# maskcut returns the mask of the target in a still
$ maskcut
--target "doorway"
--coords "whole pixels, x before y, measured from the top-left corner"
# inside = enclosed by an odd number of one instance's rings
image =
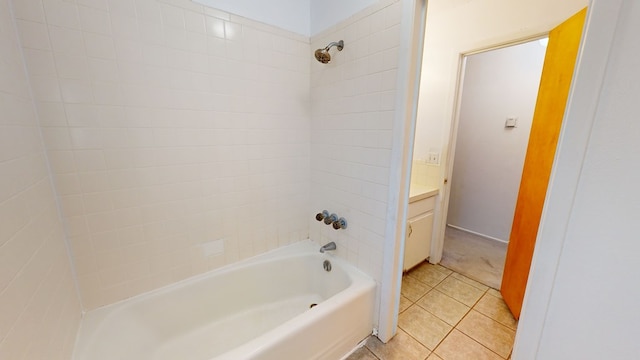
[[[546,48],[546,37],[464,55],[462,62],[462,80],[459,87],[458,119],[452,138],[453,151],[451,155],[453,171],[450,181],[451,192],[446,220],[442,265],[498,290],[501,282],[505,258],[537,96]]]
[[[417,68],[418,84],[410,74],[406,78],[406,83],[401,84],[399,99],[412,99],[402,103],[398,117],[406,120],[394,132],[398,144],[406,145],[395,148],[398,161],[392,163],[392,168],[398,169],[400,175],[391,179],[391,187],[399,189],[400,197],[390,193],[398,212],[396,217],[391,216],[395,226],[389,226],[387,233],[396,240],[386,242],[381,293],[379,338],[386,343],[395,333],[400,294],[398,290],[401,281],[404,244],[407,198],[409,193],[411,168],[422,162],[433,152],[437,161],[431,168],[440,193],[436,197],[436,206],[433,235],[429,261],[436,264],[441,260],[449,192],[448,179],[451,175],[450,158],[452,148],[449,140],[453,125],[453,114],[457,100],[460,54],[502,43],[513,43],[514,39],[528,39],[548,33],[551,28],[585,5],[587,0],[571,0],[560,3],[551,0],[518,2],[501,1],[453,2],[443,1],[429,1],[429,10],[427,14],[427,31],[421,31],[424,35],[424,49],[421,56],[411,56],[415,51],[401,52],[401,70],[410,73],[410,69]],[[418,19],[424,19],[424,12],[411,11],[409,2],[403,3],[403,17],[412,20],[405,23],[415,25],[414,16],[420,12]],[[403,46],[412,50],[415,44],[409,41]],[[419,85],[419,93],[413,89]],[[413,32],[407,27],[405,33]]]

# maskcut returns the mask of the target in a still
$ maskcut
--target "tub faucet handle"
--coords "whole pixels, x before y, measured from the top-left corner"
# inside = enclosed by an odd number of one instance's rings
[[[332,223],[333,228],[336,230],[342,229],[346,229],[347,227],[347,220],[342,217]]]
[[[327,225],[329,225],[338,220],[338,216],[334,213],[333,213],[327,217],[324,218],[324,223]]]
[[[320,213],[316,214],[317,215],[315,217],[317,221],[321,221],[330,216],[328,211],[326,210],[324,210]]]
[[[323,253],[326,251],[332,250],[336,250],[337,247],[336,246],[335,242],[331,242],[326,244],[320,248],[320,252]]]

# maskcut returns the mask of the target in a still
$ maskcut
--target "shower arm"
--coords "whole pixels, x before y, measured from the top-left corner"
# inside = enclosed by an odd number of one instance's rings
[[[330,50],[331,47],[336,46],[338,50],[338,51],[342,51],[344,47],[344,42],[345,41],[341,40],[337,42],[332,42],[327,45],[324,49],[324,51],[326,51]]]

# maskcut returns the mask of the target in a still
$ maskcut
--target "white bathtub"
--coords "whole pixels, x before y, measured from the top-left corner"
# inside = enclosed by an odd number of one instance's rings
[[[247,359],[274,360],[340,359],[371,333],[374,302],[375,282],[344,261],[329,254],[320,254],[318,246],[307,240],[210,273],[112,305],[89,312],[83,318],[74,353],[74,360],[235,360]],[[324,270],[322,262],[327,259],[333,264],[330,273]],[[310,304],[319,304],[311,309]]]

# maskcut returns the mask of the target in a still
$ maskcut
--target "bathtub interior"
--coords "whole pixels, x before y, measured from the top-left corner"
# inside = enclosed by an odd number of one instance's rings
[[[306,312],[320,312],[324,303],[352,285],[353,277],[343,266],[334,266],[331,272],[326,272],[321,265],[324,259],[331,256],[309,253],[298,255],[293,250],[292,254],[280,254],[277,261],[273,261],[273,256],[264,256],[248,263],[217,271],[214,276],[204,276],[88,313],[84,319],[74,360],[133,359],[139,360],[150,359],[158,360],[183,359],[185,352],[189,353],[188,359],[199,360],[209,360],[260,336]],[[310,304],[320,304],[311,309]]]

